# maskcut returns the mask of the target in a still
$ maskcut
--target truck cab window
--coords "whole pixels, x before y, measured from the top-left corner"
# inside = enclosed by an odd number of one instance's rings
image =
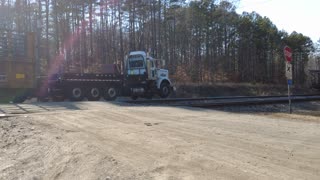
[[[144,61],[143,56],[139,55],[133,55],[129,57],[129,65],[130,69],[140,68],[144,68]]]

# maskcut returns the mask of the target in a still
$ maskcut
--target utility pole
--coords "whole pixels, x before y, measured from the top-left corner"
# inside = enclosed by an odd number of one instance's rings
[[[284,48],[284,55],[286,62],[286,71],[285,69],[287,79],[288,91],[289,110],[290,115],[292,113],[292,109],[291,94],[292,79],[293,79],[292,72],[293,72],[292,65],[292,49],[290,47],[286,46]]]

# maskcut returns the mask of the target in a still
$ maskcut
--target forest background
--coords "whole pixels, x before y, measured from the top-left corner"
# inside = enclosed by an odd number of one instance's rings
[[[241,83],[285,84],[285,62],[282,48],[287,45],[293,49],[293,77],[295,85],[302,86],[308,85],[310,69],[320,69],[320,41],[314,42],[308,37],[298,32],[293,32],[289,34],[283,30],[279,30],[268,17],[263,17],[255,12],[245,12],[241,14],[236,13],[238,1],[204,0],[67,0],[0,0],[0,31],[12,31],[19,33],[37,32],[39,52],[38,57],[40,62],[42,74],[46,74],[52,65],[57,64],[57,61],[62,61],[63,71],[68,72],[96,72],[104,64],[122,62],[128,52],[136,50],[148,51],[152,56],[166,60],[166,67],[169,71],[172,79],[177,83],[199,83],[208,84],[224,82]]]

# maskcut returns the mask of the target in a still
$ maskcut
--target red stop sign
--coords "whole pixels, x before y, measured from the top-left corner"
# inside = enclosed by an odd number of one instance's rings
[[[290,47],[286,46],[284,48],[284,52],[285,58],[287,62],[291,62],[292,60],[292,49]]]

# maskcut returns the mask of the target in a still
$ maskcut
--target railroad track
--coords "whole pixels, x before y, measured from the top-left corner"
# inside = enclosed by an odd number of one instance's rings
[[[129,103],[145,105],[159,105],[180,106],[203,107],[229,106],[238,105],[252,105],[275,104],[279,104],[288,102],[288,96],[228,96],[226,97],[214,97],[192,98],[185,98],[165,99],[143,100],[132,101],[132,100],[124,102]],[[292,102],[315,101],[320,100],[320,94],[314,94],[312,95],[292,95],[291,98]]]

